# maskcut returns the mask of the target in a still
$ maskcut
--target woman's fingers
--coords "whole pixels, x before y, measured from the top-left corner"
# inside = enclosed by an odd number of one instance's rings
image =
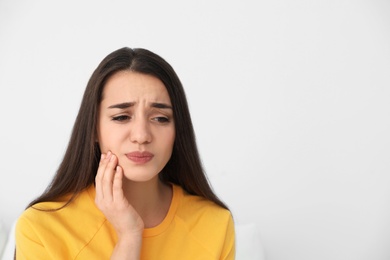
[[[96,201],[101,200],[103,199],[102,182],[102,181],[104,174],[105,169],[107,164],[106,161],[107,155],[102,153],[101,155],[101,159],[100,160],[99,165],[95,179],[96,197]]]
[[[109,151],[106,155],[103,153],[101,159],[95,180],[96,190],[96,200],[99,201],[112,202],[113,198],[113,182],[115,174],[117,163],[117,157]]]
[[[106,165],[103,177],[102,178],[102,188],[103,198],[108,202],[112,202],[113,198],[113,183],[115,172],[115,171],[117,164],[117,159],[115,155],[109,152],[107,155],[106,161]]]
[[[114,176],[113,185],[113,197],[114,201],[123,201],[124,197],[122,182],[123,182],[123,170],[119,165],[117,166],[116,167],[116,171]]]

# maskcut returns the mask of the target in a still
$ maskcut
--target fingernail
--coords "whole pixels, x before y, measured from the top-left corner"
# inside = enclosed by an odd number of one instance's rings
[[[107,156],[107,157],[105,158],[110,159],[112,154],[111,151],[108,151]]]

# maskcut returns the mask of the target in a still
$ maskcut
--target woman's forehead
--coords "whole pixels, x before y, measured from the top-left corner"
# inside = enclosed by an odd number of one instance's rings
[[[170,100],[168,92],[165,86],[161,80],[151,75],[130,71],[122,71],[115,74],[109,78],[104,87],[102,95],[102,101],[111,102],[138,102],[142,101],[155,102],[161,102],[165,103],[170,104]]]

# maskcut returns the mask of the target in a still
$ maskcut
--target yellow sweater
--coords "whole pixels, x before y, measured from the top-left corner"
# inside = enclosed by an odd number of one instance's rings
[[[117,240],[114,229],[94,203],[95,189],[93,185],[78,196],[75,200],[65,208],[55,211],[40,211],[32,208],[28,209],[19,217],[16,228],[16,255],[18,260],[27,259],[84,259],[88,260],[103,259],[109,259]],[[141,259],[175,260],[192,259],[234,259],[235,252],[234,225],[230,212],[200,197],[187,194],[180,186],[173,185],[173,196],[169,211],[162,223],[155,227],[144,230],[141,254]],[[45,202],[36,205],[36,207],[47,209],[54,209],[59,207],[62,203],[54,202]]]

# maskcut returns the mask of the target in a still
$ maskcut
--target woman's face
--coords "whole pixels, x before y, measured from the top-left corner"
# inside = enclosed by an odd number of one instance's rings
[[[102,153],[106,153],[110,151],[118,157],[119,165],[123,168],[125,177],[130,180],[135,181],[142,182],[154,179],[164,167],[170,158],[172,153],[175,136],[175,131],[172,105],[167,91],[163,83],[155,77],[148,75],[135,72],[126,71],[122,71],[115,74],[109,78],[104,88],[102,96],[102,101],[99,108],[98,125],[97,131],[100,148]]]

